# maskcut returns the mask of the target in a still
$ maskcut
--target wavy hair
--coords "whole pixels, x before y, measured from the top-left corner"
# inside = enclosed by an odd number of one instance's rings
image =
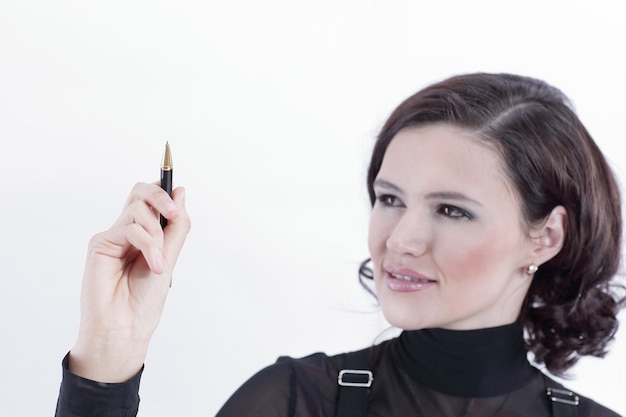
[[[373,183],[379,171],[387,146],[399,131],[408,127],[437,123],[447,123],[476,134],[500,154],[505,170],[519,197],[523,220],[528,228],[545,220],[555,206],[561,205],[567,210],[568,218],[565,242],[559,253],[536,272],[520,312],[520,321],[524,329],[526,349],[534,355],[535,362],[542,364],[553,374],[562,375],[584,355],[603,357],[618,327],[616,315],[623,305],[622,287],[613,282],[620,266],[622,231],[620,191],[617,182],[605,158],[575,113],[569,100],[561,91],[537,79],[509,74],[492,74],[479,73],[456,76],[430,86],[409,97],[396,108],[385,123],[375,143],[367,175],[367,186],[371,204],[375,201]],[[366,261],[359,268],[360,281],[371,293],[364,280],[374,277]]]

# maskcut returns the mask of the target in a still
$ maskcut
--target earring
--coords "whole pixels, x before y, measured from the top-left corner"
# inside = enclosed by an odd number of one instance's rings
[[[530,276],[537,272],[538,268],[540,267],[536,266],[538,265],[532,264],[530,265],[529,265],[525,272],[526,272],[526,274]]]

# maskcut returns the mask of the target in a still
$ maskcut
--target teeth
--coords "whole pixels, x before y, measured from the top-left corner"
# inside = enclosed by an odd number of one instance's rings
[[[397,279],[407,281],[413,282],[424,283],[432,282],[431,280],[423,279],[417,279],[403,275],[392,273],[391,272],[391,276]]]

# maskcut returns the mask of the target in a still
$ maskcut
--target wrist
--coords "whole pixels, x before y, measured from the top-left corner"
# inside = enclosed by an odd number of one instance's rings
[[[98,382],[113,383],[118,383],[127,381],[136,375],[141,369],[145,360],[150,339],[126,337],[120,335],[96,335],[79,332],[79,336],[69,355],[68,370],[75,375]]]

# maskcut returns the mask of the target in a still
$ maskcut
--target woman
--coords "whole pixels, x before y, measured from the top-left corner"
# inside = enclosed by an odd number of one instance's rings
[[[552,374],[561,375],[583,355],[603,356],[617,329],[616,315],[621,305],[611,283],[620,263],[621,225],[620,197],[616,181],[604,158],[560,91],[538,80],[505,74],[473,74],[451,78],[422,90],[402,103],[385,123],[374,148],[367,179],[372,208],[369,236],[371,263],[361,265],[361,279],[374,279],[375,291],[388,322],[404,330],[400,337],[362,351],[330,357],[319,353],[302,359],[282,358],[247,381],[224,406],[218,416],[537,416],[616,416],[611,411],[558,385],[527,362],[527,351]],[[138,184],[132,192],[125,209],[113,228],[92,238],[83,286],[81,324],[77,343],[64,361],[65,370],[57,412],[59,416],[91,415],[96,408],[109,410],[112,417],[136,414],[140,373],[150,337],[157,325],[174,264],[189,227],[182,189],[175,190],[172,200],[155,185]],[[170,222],[162,233],[155,211],[164,215]],[[122,384],[99,384],[92,381],[117,382]]]

